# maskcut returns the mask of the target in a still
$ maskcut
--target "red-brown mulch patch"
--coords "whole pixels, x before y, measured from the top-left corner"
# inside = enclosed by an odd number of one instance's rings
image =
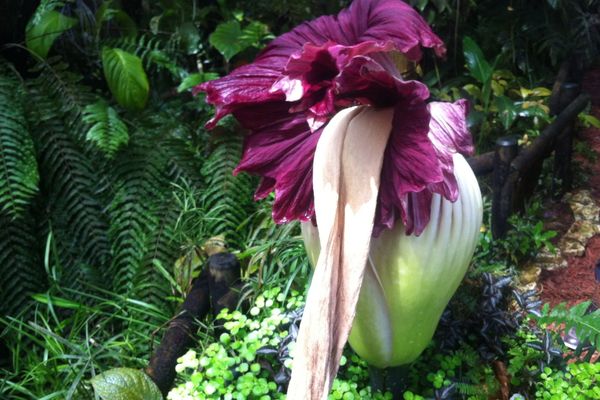
[[[600,236],[596,235],[588,243],[584,257],[568,257],[568,268],[549,271],[542,271],[540,279],[541,299],[546,302],[553,306],[565,301],[571,306],[578,303],[595,299],[596,304],[600,304],[600,285],[595,282],[594,275],[594,267],[600,255]]]
[[[584,76],[582,84],[582,88],[586,93],[590,94],[593,105],[600,105],[600,69],[594,69],[586,72]]]
[[[551,271],[543,271],[540,279],[541,299],[553,306],[563,302],[573,305],[583,301],[593,300],[600,306],[600,284],[596,283],[594,277],[594,268],[600,257],[600,235],[596,235],[588,241],[584,257],[568,257],[568,268]],[[600,129],[594,128],[587,128],[579,135],[579,139],[585,142],[598,156],[598,161],[593,163],[588,160],[578,157],[577,161],[583,164],[590,173],[589,179],[585,185],[591,192],[596,202],[600,205]],[[593,107],[592,114],[600,119],[600,69],[587,73],[583,83],[583,89],[591,94]],[[571,217],[564,215],[557,215],[555,221],[567,221]]]

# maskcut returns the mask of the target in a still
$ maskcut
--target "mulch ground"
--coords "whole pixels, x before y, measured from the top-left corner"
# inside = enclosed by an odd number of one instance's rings
[[[594,267],[600,259],[600,235],[596,235],[588,242],[584,256],[580,257],[568,257],[568,268],[549,271],[543,271],[539,283],[542,300],[554,306],[559,303],[566,302],[571,305],[590,300],[594,300],[596,304],[600,306],[600,283],[596,283],[594,275]],[[597,204],[600,204],[600,128],[588,128],[578,134],[578,140],[582,141],[597,154],[597,162],[592,162],[580,156],[576,156],[576,160],[586,171],[589,177],[583,186],[591,192]],[[592,95],[592,114],[600,119],[600,70],[594,70],[585,75],[583,89]],[[548,212],[548,225],[562,233],[564,225],[569,226],[573,218],[568,207],[563,204],[553,207]]]

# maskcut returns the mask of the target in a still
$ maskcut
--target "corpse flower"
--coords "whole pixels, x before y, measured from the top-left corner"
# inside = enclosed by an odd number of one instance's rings
[[[337,370],[344,345],[348,339],[357,353],[376,366],[385,367],[411,362],[420,354],[431,337],[444,308],[462,278],[473,253],[481,220],[481,197],[475,177],[462,155],[473,151],[466,123],[467,103],[461,100],[455,103],[427,103],[429,91],[423,83],[403,77],[407,65],[419,62],[423,47],[430,48],[440,57],[446,52],[442,42],[412,8],[399,0],[357,0],[336,16],[324,16],[301,25],[271,42],[251,64],[238,68],[225,77],[196,87],[217,110],[207,127],[213,127],[224,115],[233,114],[248,131],[241,161],[237,169],[262,176],[255,197],[260,200],[274,190],[273,218],[278,222],[302,220],[306,248],[316,266],[295,351],[294,366],[288,392],[289,399],[325,399]]]

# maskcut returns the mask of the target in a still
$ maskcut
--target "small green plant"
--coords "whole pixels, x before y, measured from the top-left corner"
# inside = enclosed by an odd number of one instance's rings
[[[576,399],[596,399],[600,398],[600,363],[572,363],[567,366],[565,371],[556,371],[546,367],[541,375],[541,381],[537,383],[536,398],[539,399],[565,400]]]
[[[514,214],[508,219],[511,227],[504,239],[492,239],[492,230],[486,228],[492,224],[488,222],[481,235],[478,249],[474,257],[474,262],[478,270],[484,271],[487,266],[494,265],[502,268],[511,267],[517,267],[525,260],[534,256],[544,247],[554,252],[555,248],[551,241],[558,233],[552,230],[545,230],[540,215],[542,207],[540,201],[533,201],[523,215]],[[491,218],[490,210],[486,209],[485,221]]]
[[[49,399],[53,398],[90,400],[95,398],[90,382],[102,384],[102,379],[93,380],[99,373],[117,365],[126,365],[132,368],[143,368],[153,345],[157,344],[159,337],[149,334],[168,321],[168,316],[154,306],[138,299],[96,289],[94,293],[85,293],[64,288],[34,295],[34,303],[22,313],[30,317],[0,317],[0,336],[13,356],[13,363],[7,371],[4,366],[0,367],[0,399]],[[121,376],[127,382],[140,380],[139,376]]]
[[[507,372],[510,379],[510,384],[513,391],[523,393],[529,393],[534,386],[544,368],[549,367],[557,369],[565,367],[561,352],[554,347],[553,336],[546,332],[541,341],[536,334],[524,326],[512,337],[505,337],[503,341],[508,349],[507,352]]]
[[[203,345],[200,349],[189,351],[179,359],[176,368],[180,383],[166,397],[171,400],[206,399],[276,399],[285,398],[283,390],[289,376],[295,337],[297,327],[294,323],[296,312],[304,305],[304,297],[294,290],[286,297],[279,287],[265,291],[257,297],[247,316],[241,312],[224,310],[217,318],[223,323],[217,329],[221,332],[217,341]],[[368,374],[366,364],[354,355],[347,353],[343,359],[341,369],[329,395],[329,399],[392,399],[390,394],[373,393],[368,384]]]
[[[436,343],[432,343],[421,358],[411,366],[408,376],[409,385],[408,389],[404,394],[404,399],[443,398],[477,399],[492,396],[498,389],[498,383],[495,378],[494,373],[490,365],[482,361],[476,349],[465,343],[457,350],[446,353],[439,352]]]

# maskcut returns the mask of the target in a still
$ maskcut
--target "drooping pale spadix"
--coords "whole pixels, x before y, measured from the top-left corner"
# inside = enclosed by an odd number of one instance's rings
[[[404,226],[398,223],[393,230],[386,230],[378,237],[371,239],[360,293],[349,341],[356,353],[372,365],[382,368],[410,363],[418,357],[431,340],[441,315],[465,274],[476,245],[482,220],[482,200],[477,180],[463,156],[456,153],[454,157],[454,171],[459,187],[459,197],[454,203],[437,194],[433,194],[430,222],[420,236],[407,235]],[[311,263],[316,266],[320,251],[325,245],[319,241],[319,234],[323,229],[307,222],[302,224],[302,234]],[[364,155],[354,154],[354,158],[361,160]],[[337,157],[331,153],[327,157]],[[316,163],[319,152],[315,156]]]
[[[443,309],[464,274],[473,251],[481,219],[481,200],[477,182],[462,155],[474,151],[466,124],[467,103],[462,99],[454,103],[427,102],[430,93],[424,83],[404,78],[395,60],[417,63],[421,57],[421,47],[432,48],[438,57],[446,53],[442,42],[411,7],[399,0],[355,0],[347,10],[305,23],[272,41],[251,64],[238,68],[225,77],[199,85],[196,90],[207,93],[207,101],[216,106],[216,116],[206,125],[210,128],[226,114],[232,113],[249,132],[238,169],[262,176],[255,198],[263,198],[275,190],[273,217],[279,223],[295,219],[316,222],[317,228],[305,222],[303,229],[308,251],[317,262],[296,347],[288,399],[325,399],[338,368],[342,349],[348,337],[355,350],[372,364],[383,367],[413,361],[429,341]]]

